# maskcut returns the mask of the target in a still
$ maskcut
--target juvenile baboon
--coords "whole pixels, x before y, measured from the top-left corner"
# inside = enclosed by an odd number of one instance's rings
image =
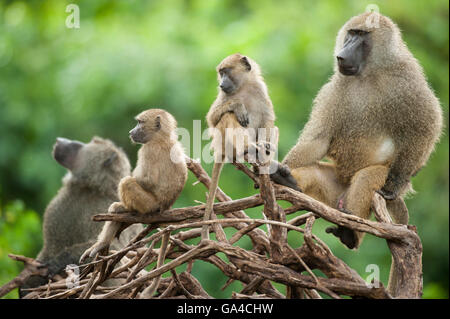
[[[120,202],[113,203],[108,209],[108,213],[120,213],[126,211],[136,211],[145,214],[165,211],[171,207],[183,189],[187,178],[187,168],[183,148],[177,139],[176,130],[176,120],[172,115],[161,109],[149,109],[136,116],[138,124],[129,133],[133,143],[143,144],[138,153],[137,164],[131,176],[127,176],[120,181],[119,188]],[[118,231],[122,228],[122,224],[117,222],[106,222],[103,229],[94,245],[84,252],[80,260],[82,261],[88,257],[93,257],[101,250],[108,247]]]
[[[440,135],[442,126],[442,113],[439,102],[428,85],[421,67],[402,40],[399,28],[387,17],[374,13],[366,13],[350,19],[338,33],[335,50],[335,72],[328,83],[323,86],[315,99],[310,117],[301,134],[297,143],[289,152],[283,162],[289,166],[302,191],[344,211],[365,218],[369,217],[372,197],[376,190],[387,200],[388,209],[396,223],[408,223],[408,213],[402,197],[411,189],[410,180],[427,161]],[[350,248],[358,248],[363,235],[340,226],[327,229]],[[329,163],[318,162],[325,156],[333,162]]]
[[[278,140],[277,130],[274,126],[275,116],[272,103],[258,64],[248,57],[236,53],[225,58],[216,68],[218,76],[219,90],[217,97],[211,106],[206,118],[209,127],[214,130],[212,137],[212,147],[214,151],[215,159],[212,175],[212,179],[208,195],[205,211],[205,221],[210,219],[221,170],[225,160],[232,161],[248,152],[250,144],[254,145],[260,141],[264,142],[268,152],[273,151],[277,144]],[[208,238],[208,226],[204,226],[201,238]],[[245,135],[240,141],[237,137]]]
[[[57,138],[53,151],[53,156],[57,162],[69,170],[63,180],[63,185],[47,207],[43,219],[43,247],[37,257],[38,261],[48,264],[50,276],[60,273],[68,264],[77,264],[82,253],[94,243],[102,227],[101,223],[93,222],[91,217],[106,210],[114,202],[118,200],[117,188],[120,180],[130,174],[130,165],[126,154],[109,140],[95,137],[87,144],[62,138]],[[135,225],[124,232],[120,241],[116,240],[112,243],[114,249],[121,249],[142,229],[142,225]],[[46,278],[34,277],[27,282],[22,288],[29,287],[34,287],[47,282]]]

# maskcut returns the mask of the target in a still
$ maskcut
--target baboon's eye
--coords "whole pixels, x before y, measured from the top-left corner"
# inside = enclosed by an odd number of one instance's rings
[[[137,122],[139,122],[137,123],[141,125],[145,123],[144,122],[143,120],[139,120],[138,118]]]
[[[104,168],[111,166],[111,164],[115,161],[118,156],[117,153],[112,153],[103,163],[103,167],[106,167]]]
[[[348,32],[349,35],[353,36],[358,35],[358,36],[362,36],[369,33],[370,32],[362,30],[356,29],[350,29]]]
[[[230,68],[221,68],[219,71],[219,75],[222,76],[226,73],[228,73],[230,70]]]

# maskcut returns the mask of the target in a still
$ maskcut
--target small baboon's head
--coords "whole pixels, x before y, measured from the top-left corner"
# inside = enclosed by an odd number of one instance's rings
[[[115,191],[120,179],[130,174],[131,167],[128,159],[123,150],[117,147],[109,140],[98,137],[93,137],[91,141],[87,144],[77,141],[71,140],[64,138],[57,138],[53,148],[53,156],[58,163],[69,170],[68,180],[72,183],[76,183],[92,187],[96,187],[106,191],[113,190]]]
[[[172,139],[177,137],[174,136],[177,123],[174,117],[169,113],[164,110],[160,109],[150,109],[143,112],[136,116],[137,125],[129,132],[132,142],[141,144],[145,144],[153,140],[160,138],[167,139]]]
[[[219,89],[229,96],[237,92],[246,82],[256,78],[260,75],[260,69],[258,65],[253,60],[246,56],[236,53],[225,58],[216,68],[218,75]]]
[[[396,25],[388,18],[376,12],[368,12],[352,18],[346,22],[339,32],[337,37],[335,50],[336,64],[336,68],[343,76],[355,76],[369,74],[376,72],[381,68],[387,68],[391,65],[395,64],[399,55],[403,54],[405,45],[401,39],[400,31]]]

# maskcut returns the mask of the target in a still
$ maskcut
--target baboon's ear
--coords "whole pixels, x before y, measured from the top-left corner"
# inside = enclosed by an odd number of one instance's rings
[[[158,131],[161,127],[161,118],[158,114],[158,116],[156,116],[155,120],[156,128]]]
[[[246,56],[242,57],[240,60],[243,64],[248,72],[249,71],[251,70],[251,65]]]
[[[100,143],[104,142],[104,138],[103,140],[102,138],[97,136],[93,136],[91,140],[92,142],[96,143]]]
[[[112,155],[108,157],[103,163],[103,167],[106,168],[110,166],[111,166],[111,164],[115,161],[118,156],[117,153],[113,152],[115,153],[110,154]]]

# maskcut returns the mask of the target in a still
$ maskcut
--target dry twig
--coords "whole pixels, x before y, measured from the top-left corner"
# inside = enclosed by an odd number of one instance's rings
[[[190,274],[195,260],[203,260],[216,267],[228,278],[225,287],[234,280],[244,283],[243,291],[233,292],[230,297],[238,299],[269,298],[286,298],[272,286],[273,281],[287,286],[288,298],[301,298],[318,299],[323,297],[317,292],[339,299],[342,295],[371,298],[389,298],[396,297],[417,298],[421,296],[422,284],[421,244],[414,227],[392,224],[383,199],[376,194],[373,201],[373,210],[377,218],[376,222],[345,214],[295,190],[272,183],[267,174],[256,174],[245,165],[237,163],[236,167],[247,175],[259,189],[259,193],[249,197],[233,200],[218,187],[216,197],[219,202],[214,204],[214,213],[224,218],[203,221],[205,204],[174,209],[154,214],[139,214],[132,212],[114,215],[104,214],[94,216],[95,221],[112,220],[127,223],[141,223],[150,225],[142,233],[131,241],[127,247],[84,265],[80,286],[68,290],[61,281],[32,289],[31,298],[98,298],[102,299],[117,298],[134,298],[140,296],[164,298],[211,298],[196,278]],[[399,281],[390,284],[387,291],[381,284],[377,289],[369,285],[355,271],[334,255],[324,242],[311,231],[316,218],[322,218],[330,222],[356,230],[369,233],[386,240],[393,256],[392,270],[398,274]],[[205,187],[209,188],[211,180],[199,163],[189,159],[187,163],[190,170]],[[191,239],[200,239],[203,225],[210,225],[218,240],[201,240],[195,245],[185,243]],[[295,249],[287,243],[287,231],[297,232],[305,240],[301,246]],[[243,210],[263,205],[265,219],[249,217]],[[24,274],[0,288],[0,294],[9,291],[23,282]],[[244,237],[250,238],[253,248],[249,251],[234,244]],[[123,283],[114,287],[101,287],[102,282],[109,279],[121,279]],[[294,214],[302,210],[309,211],[286,222],[286,214]],[[277,200],[288,201],[293,205],[285,210],[278,205]],[[27,272],[43,274],[41,265],[36,265]],[[187,271],[177,274],[175,268],[184,264],[188,265]],[[236,230],[231,237],[227,238],[224,228]],[[154,268],[147,272],[142,269],[156,261]],[[129,260],[116,267],[125,255],[131,256]],[[326,277],[315,275],[313,269],[319,269]],[[162,241],[159,251],[153,248],[158,240]],[[270,225],[268,233],[261,229],[260,225]],[[170,272],[172,277],[160,279],[165,272]],[[217,253],[223,253],[228,261],[218,258]],[[148,236],[151,230],[162,228]]]

